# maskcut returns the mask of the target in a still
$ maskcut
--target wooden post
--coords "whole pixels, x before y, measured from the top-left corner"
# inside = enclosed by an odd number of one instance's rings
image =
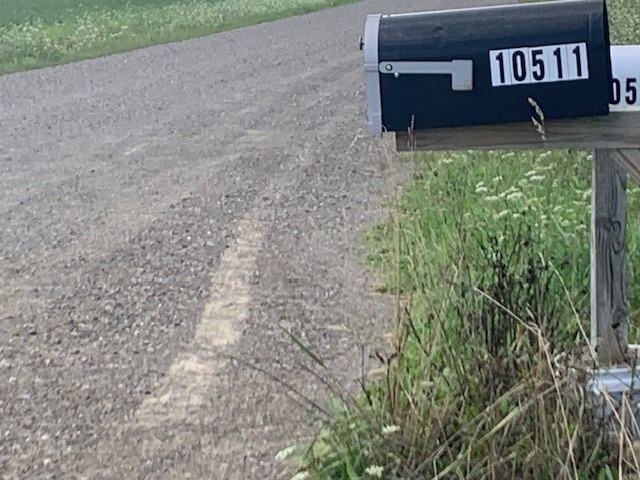
[[[627,175],[618,162],[625,158],[625,150],[597,149],[593,159],[592,182],[591,231],[591,339],[596,349],[599,366],[604,367],[625,362],[628,346],[627,335],[628,331],[627,316],[625,251],[626,247],[626,191]]]

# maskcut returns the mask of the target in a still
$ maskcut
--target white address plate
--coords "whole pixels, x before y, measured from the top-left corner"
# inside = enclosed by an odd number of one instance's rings
[[[548,45],[537,47],[523,47],[490,51],[490,58],[492,85],[496,87],[524,84],[581,80],[589,78],[587,48],[586,43],[576,43],[574,44]]]
[[[627,46],[611,46],[611,55],[613,79],[613,102],[610,106],[610,111],[617,111],[640,110],[640,45],[631,45]]]
[[[491,78],[493,87],[499,87],[524,84],[583,80],[589,78],[587,47],[585,43],[551,45],[536,47],[524,47],[490,51]],[[613,102],[610,107],[611,111],[640,110],[640,45],[611,46],[611,56],[613,80]]]

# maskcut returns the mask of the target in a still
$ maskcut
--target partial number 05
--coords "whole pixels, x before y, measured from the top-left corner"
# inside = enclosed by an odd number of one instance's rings
[[[616,78],[613,79],[613,92],[612,105],[619,105],[620,103],[624,103],[628,105],[634,105],[638,103],[639,97],[638,89],[640,88],[640,83],[637,78],[626,78],[621,80]]]

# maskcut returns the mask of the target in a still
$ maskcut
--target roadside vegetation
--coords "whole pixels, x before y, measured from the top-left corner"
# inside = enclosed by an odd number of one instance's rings
[[[349,0],[126,0],[4,0],[0,2],[0,74],[63,63],[120,52],[151,45],[186,39],[293,15],[305,13],[350,2]]]
[[[591,153],[582,151],[470,152],[423,153],[404,156],[402,160],[415,162],[415,182],[401,193],[391,206],[390,220],[370,231],[371,261],[384,275],[382,290],[396,296],[397,310],[392,353],[377,357],[383,378],[368,378],[358,399],[344,399],[311,446],[299,451],[297,479],[552,479],[597,480],[639,478],[638,447],[626,434],[612,435],[597,419],[585,391],[587,369],[595,365],[589,345],[589,266]],[[630,180],[628,186],[628,218],[627,243],[630,340],[638,340],[637,317],[640,300],[640,189]],[[636,0],[609,1],[613,44],[640,42],[640,2]]]

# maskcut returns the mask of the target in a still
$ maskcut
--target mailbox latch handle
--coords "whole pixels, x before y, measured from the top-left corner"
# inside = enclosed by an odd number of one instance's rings
[[[473,60],[454,60],[452,61],[433,61],[411,62],[401,61],[395,62],[391,61],[379,62],[379,69],[380,73],[393,75],[397,78],[402,74],[447,74],[452,76],[452,91],[469,91],[473,90]]]

